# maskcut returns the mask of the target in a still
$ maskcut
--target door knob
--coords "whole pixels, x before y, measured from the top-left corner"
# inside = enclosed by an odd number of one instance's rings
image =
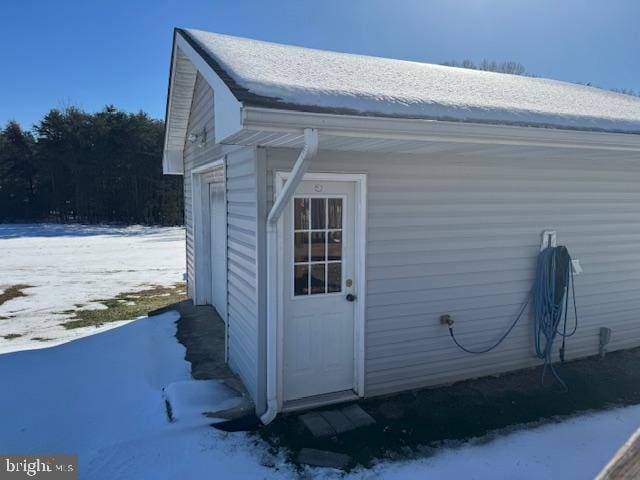
[[[346,300],[350,302],[354,302],[355,301],[357,297],[355,295],[351,294],[347,294],[346,296]]]

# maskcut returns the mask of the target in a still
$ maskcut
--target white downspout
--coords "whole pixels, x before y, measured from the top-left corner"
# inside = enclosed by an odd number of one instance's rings
[[[318,148],[318,133],[316,129],[304,129],[304,146],[293,167],[292,171],[275,201],[268,215],[266,225],[267,257],[267,324],[266,332],[267,376],[266,380],[267,386],[267,408],[261,417],[262,423],[266,425],[273,421],[279,411],[278,386],[278,339],[277,322],[278,318],[277,291],[277,264],[279,260],[277,248],[277,223],[282,213],[289,202],[308,168],[311,161],[317,154]]]

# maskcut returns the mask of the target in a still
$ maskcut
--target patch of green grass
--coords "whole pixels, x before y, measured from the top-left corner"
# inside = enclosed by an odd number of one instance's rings
[[[41,337],[37,336],[36,337],[32,337],[31,340],[41,342],[45,342],[53,340],[52,338],[45,337]]]
[[[154,286],[149,289],[122,293],[113,298],[96,300],[95,302],[105,305],[106,309],[95,310],[89,309],[81,309],[68,312],[74,315],[72,319],[61,324],[65,329],[70,329],[94,326],[98,327],[106,323],[129,320],[144,316],[149,312],[186,299],[185,283],[177,283],[172,286]]]
[[[17,285],[12,285],[6,288],[0,295],[0,306],[12,299],[26,296],[26,294],[22,291],[27,288],[31,288],[33,286],[26,284],[15,284]]]
[[[22,337],[22,334],[10,333],[8,334],[3,336],[3,338],[7,340],[11,340],[17,338]]]

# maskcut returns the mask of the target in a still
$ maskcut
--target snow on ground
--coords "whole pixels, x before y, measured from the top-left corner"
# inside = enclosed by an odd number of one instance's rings
[[[156,317],[148,318],[55,347],[0,355],[0,377],[5,387],[0,398],[3,425],[0,429],[0,453],[75,453],[79,455],[80,477],[96,480],[202,478],[275,478],[277,471],[259,464],[266,450],[254,447],[248,436],[242,433],[227,434],[209,427],[212,420],[200,415],[201,409],[214,410],[228,406],[234,399],[222,385],[215,388],[208,382],[203,382],[208,395],[208,404],[190,400],[189,394],[179,409],[179,418],[173,423],[168,422],[162,388],[178,381],[178,387],[169,387],[176,394],[190,378],[190,366],[184,359],[184,347],[175,340],[177,314],[172,312]],[[281,478],[290,478],[290,473]]]
[[[503,74],[391,59],[318,50],[260,41],[188,29],[185,33],[193,38],[206,53],[218,62],[228,75],[249,93],[237,92],[241,100],[252,101],[256,95],[289,108],[293,105],[302,110],[314,107],[365,114],[397,116],[411,118],[449,119],[566,127],[574,128],[640,132],[640,98],[590,87],[547,79]]]
[[[476,442],[460,448],[439,450],[434,457],[422,460],[379,465],[371,470],[359,472],[352,477],[360,479],[387,478],[413,480],[424,479],[529,480],[548,479],[581,480],[594,478],[609,461],[615,453],[632,434],[640,423],[640,405],[636,405],[567,419],[561,422],[521,431],[500,437],[495,437],[488,443]]]
[[[50,348],[0,354],[0,377],[3,387],[0,397],[0,453],[79,453],[80,478],[104,479],[245,478],[292,478],[300,473],[277,457],[270,456],[265,443],[244,433],[226,433],[213,429],[201,412],[230,408],[239,401],[223,383],[192,381],[183,346],[175,340],[177,314],[172,313],[144,319]],[[9,321],[34,334],[59,335],[58,342],[72,338],[56,326],[61,319],[54,312],[147,284],[169,284],[181,279],[184,250],[182,229],[82,227],[72,226],[0,226],[0,285],[27,283],[35,285],[28,297],[12,300],[0,309],[0,315],[17,315]],[[497,434],[454,448],[440,447],[428,458],[393,463],[382,462],[371,469],[359,469],[347,475],[337,471],[307,468],[302,473],[310,477],[358,479],[520,479],[561,478],[565,480],[593,478],[640,423],[640,405],[586,415],[505,435]],[[172,403],[175,422],[168,421],[165,398]]]
[[[112,297],[120,293],[155,284],[169,285],[182,281],[185,261],[184,229],[135,226],[121,228],[100,226],[37,224],[14,225],[0,224],[0,290],[14,284],[27,284],[35,286],[24,291],[28,296],[11,300],[0,306],[0,317],[11,317],[7,320],[0,320],[0,353],[47,346],[115,327],[113,323],[97,329],[93,327],[66,330],[59,325],[71,315],[61,313],[78,305],[100,308],[92,300]],[[12,332],[23,336],[7,341],[1,337]],[[34,337],[50,338],[54,341],[44,343],[30,340]]]
[[[297,477],[299,473],[279,457],[272,457],[262,441],[243,433],[224,433],[210,427],[211,420],[199,414],[204,410],[211,411],[227,408],[239,400],[223,384],[190,380],[189,365],[184,359],[184,348],[175,338],[177,313],[147,318],[55,347],[0,355],[0,377],[5,388],[0,396],[2,423],[0,430],[0,453],[78,453],[80,465],[80,478],[156,480],[181,478],[272,479]],[[439,448],[430,458],[393,463],[383,462],[371,469],[359,469],[346,475],[333,470],[306,468],[302,473],[311,478],[343,478],[357,480],[384,479],[521,479],[560,478],[567,480],[592,478],[629,436],[640,421],[640,405],[572,418],[565,421],[471,443],[458,448]],[[169,422],[164,405],[164,398],[169,398],[175,407],[176,421]]]

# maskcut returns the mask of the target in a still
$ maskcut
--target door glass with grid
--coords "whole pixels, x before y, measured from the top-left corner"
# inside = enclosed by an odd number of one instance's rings
[[[354,315],[356,302],[347,298],[356,296],[358,280],[355,276],[355,183],[348,181],[305,181],[300,184],[283,216],[284,240],[283,244],[284,300],[284,396],[286,400],[352,389],[354,384]]]
[[[343,207],[344,199],[339,197],[295,197],[294,202],[294,230],[293,235],[294,243],[293,247],[294,255],[293,271],[294,277],[294,296],[298,297],[310,295],[333,294],[342,293],[343,227]]]

